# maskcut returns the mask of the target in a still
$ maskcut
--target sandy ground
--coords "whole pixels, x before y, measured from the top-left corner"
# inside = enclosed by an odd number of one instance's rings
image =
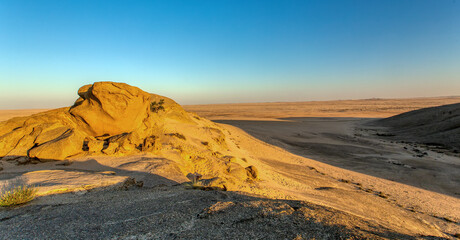
[[[380,232],[375,229],[383,228],[358,217],[316,204],[292,200],[277,200],[261,198],[232,192],[208,191],[184,191],[182,186],[164,187],[109,191],[89,192],[85,194],[64,194],[39,198],[33,204],[10,211],[0,211],[0,239],[275,239],[411,239],[415,239],[412,236],[398,233],[390,229]],[[348,225],[354,223],[354,229],[347,229],[344,224]],[[362,228],[368,232],[361,232]]]
[[[460,155],[452,156],[424,149],[414,144],[408,144],[385,140],[384,138],[379,138],[375,135],[378,131],[374,129],[369,129],[362,126],[370,119],[352,118],[290,118],[285,121],[268,121],[220,120],[219,122],[232,125],[242,129],[261,140],[289,151],[296,154],[341,168],[381,178],[456,197],[460,197]],[[420,152],[426,152],[428,155],[421,155]]]
[[[325,101],[295,102],[254,103],[228,104],[190,105],[182,106],[188,111],[197,113],[202,116],[212,120],[269,120],[294,117],[342,117],[379,118],[388,117],[405,112],[427,107],[456,103],[460,102],[460,97],[439,97],[437,98],[421,98],[399,99],[379,99],[357,100]]]
[[[306,169],[301,165],[314,165],[315,169],[339,179],[358,185],[358,189],[368,192],[383,193],[398,205],[410,210],[423,212],[433,216],[446,216],[457,220],[460,215],[460,154],[448,155],[425,149],[420,145],[391,141],[377,135],[380,129],[364,126],[367,122],[377,118],[387,117],[416,109],[460,102],[460,97],[450,98],[402,99],[380,100],[333,101],[325,102],[236,104],[184,106],[188,110],[221,123],[227,124],[240,128],[263,142],[277,146],[290,152],[314,160],[303,164],[292,164],[294,160],[278,161],[287,157],[281,157],[275,162],[269,162],[279,172],[282,168],[288,176],[294,175],[301,179],[299,169]],[[422,157],[419,153],[426,153]]]
[[[10,236],[49,238],[57,236],[67,239],[79,236],[128,239],[148,237],[167,239],[177,233],[177,238],[194,239],[198,232],[204,232],[208,240],[211,233],[229,240],[233,236],[245,239],[262,239],[267,236],[259,233],[270,233],[272,239],[293,239],[295,234],[310,238],[314,235],[304,229],[304,221],[313,221],[321,225],[313,233],[322,234],[318,239],[336,239],[329,234],[338,229],[338,236],[363,236],[368,238],[405,239],[428,236],[449,237],[460,232],[458,225],[460,208],[459,199],[429,191],[350,171],[298,156],[253,138],[241,130],[227,125],[231,137],[227,141],[236,145],[230,147],[233,152],[239,151],[247,157],[248,164],[258,167],[261,181],[247,184],[251,189],[242,189],[241,196],[236,192],[230,193],[228,198],[209,198],[209,194],[201,193],[187,194],[188,190],[176,185],[184,181],[179,177],[151,174],[146,166],[153,166],[162,160],[154,155],[136,155],[113,158],[107,157],[95,157],[72,160],[71,165],[60,165],[60,161],[22,166],[6,166],[1,175],[4,181],[13,180],[38,186],[39,194],[44,196],[19,209],[0,211],[0,228],[6,240]],[[227,204],[245,207],[224,209],[221,223],[224,227],[214,231],[196,217],[216,205]],[[133,184],[127,184],[126,179],[133,178],[138,182],[143,181],[145,185],[139,189]],[[297,200],[304,201],[305,208],[290,206]],[[281,206],[271,199],[283,199],[291,202]],[[133,187],[136,192],[124,194],[118,190]],[[248,203],[240,197],[249,195],[257,197]],[[63,197],[48,194],[70,192]],[[263,229],[268,224],[282,227]],[[38,219],[44,224],[33,224]],[[19,225],[21,230],[10,227]],[[245,210],[251,212],[242,215]],[[235,232],[245,234],[237,236]]]
[[[194,111],[204,117],[240,128],[260,140],[287,150],[292,153],[345,169],[381,178],[460,198],[460,154],[454,154],[448,155],[426,149],[421,145],[404,143],[393,141],[377,136],[382,131],[377,127],[370,127],[365,124],[377,118],[386,117],[416,109],[460,102],[460,96],[449,98],[390,99],[386,100],[380,99],[345,101],[278,103],[205,105],[185,106],[187,110]]]
[[[272,236],[283,239],[292,239],[299,235],[308,239],[318,232],[317,239],[331,239],[348,236],[358,236],[370,238],[402,239],[427,238],[431,236],[451,238],[460,233],[459,157],[430,152],[422,158],[414,156],[416,146],[410,146],[385,140],[375,136],[375,129],[362,128],[367,120],[359,117],[379,117],[392,115],[408,109],[458,102],[460,98],[429,99],[397,100],[342,101],[323,103],[297,103],[298,112],[294,103],[249,104],[242,108],[234,105],[186,106],[186,110],[193,110],[202,116],[217,119],[228,132],[229,152],[246,157],[247,164],[256,166],[259,172],[260,181],[248,183],[248,187],[222,195],[197,191],[192,194],[177,185],[187,180],[182,176],[152,174],[151,169],[164,159],[151,155],[137,155],[114,158],[100,157],[75,158],[68,164],[62,165],[52,162],[20,166],[4,163],[0,178],[1,183],[15,181],[39,186],[39,194],[45,196],[17,209],[0,211],[0,228],[5,239],[17,236],[21,238],[47,238],[59,235],[67,239],[82,235],[91,238],[116,238],[120,239],[153,238],[221,238],[262,239]],[[312,226],[308,219],[321,224],[309,232],[303,226]],[[33,224],[37,219],[45,225],[37,227]],[[49,193],[71,192],[71,194],[49,195]],[[208,222],[202,220],[213,216],[215,220]],[[116,189],[133,188],[125,193]],[[272,199],[283,199],[285,206]],[[141,181],[145,182],[142,188],[135,187]],[[97,214],[86,209],[98,209]],[[297,204],[299,200],[304,204],[303,208]],[[335,231],[339,235],[326,235]],[[201,219],[203,213],[211,214]],[[10,228],[19,224],[22,228]],[[197,235],[200,231],[209,235]],[[114,190],[96,191],[109,188]],[[260,226],[273,226],[264,229]],[[247,199],[249,195],[256,198]]]
[[[33,114],[45,111],[50,109],[20,109],[18,110],[0,110],[0,121],[4,121],[14,117],[28,116]]]

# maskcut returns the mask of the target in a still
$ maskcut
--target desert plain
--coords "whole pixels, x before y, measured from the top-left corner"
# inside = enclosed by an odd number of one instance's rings
[[[103,82],[82,87],[78,92],[80,97],[72,107],[53,110],[0,110],[0,141],[1,159],[0,184],[5,188],[22,184],[36,187],[38,197],[29,203],[18,207],[0,209],[0,239],[319,239],[454,239],[460,237],[460,157],[459,150],[460,97],[386,99],[199,105],[180,106],[169,98],[149,93],[125,84]],[[197,183],[193,176],[201,176]]]

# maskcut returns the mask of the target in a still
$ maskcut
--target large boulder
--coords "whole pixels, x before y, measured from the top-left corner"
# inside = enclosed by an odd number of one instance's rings
[[[28,157],[33,158],[39,159],[42,161],[57,160],[61,160],[66,158],[77,154],[82,151],[82,144],[85,137],[84,134],[74,129],[67,129],[66,131],[54,139],[46,142],[37,146],[35,146],[28,151]]]
[[[60,160],[80,152],[83,141],[81,137],[83,133],[78,131],[72,117],[68,112],[68,107],[54,110],[41,113],[23,118],[14,118],[0,124],[0,157],[3,157],[3,160],[14,159],[20,159],[29,158],[32,151],[33,158],[37,158],[55,160]]]
[[[93,136],[114,135],[131,132],[140,127],[148,116],[150,109],[150,94],[147,93],[136,87],[131,86],[124,83],[104,82],[97,82],[92,85],[86,85],[80,88],[78,92],[80,97],[69,111],[75,117],[78,124],[81,127],[89,134]]]

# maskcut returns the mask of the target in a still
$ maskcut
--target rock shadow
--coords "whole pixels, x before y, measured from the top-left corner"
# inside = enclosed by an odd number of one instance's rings
[[[94,159],[90,159],[83,161],[75,161],[48,159],[41,159],[39,163],[36,159],[34,163],[18,164],[28,168],[23,171],[17,171],[21,169],[14,171],[2,171],[0,175],[0,183],[10,188],[16,186],[26,185],[28,174],[35,173],[41,173],[44,177],[47,173],[42,171],[53,171],[53,174],[57,174],[62,175],[50,179],[36,180],[36,184],[31,184],[36,187],[48,187],[57,186],[61,184],[67,184],[72,182],[72,180],[83,182],[86,180],[93,181],[87,184],[98,185],[98,176],[101,182],[106,181],[110,182],[110,177],[125,177],[129,185],[141,185],[144,187],[167,186],[172,186],[180,183],[159,175],[148,172],[131,170],[107,166],[100,163]],[[165,159],[159,158],[149,158],[141,157],[138,161],[144,161],[147,159],[154,163],[156,161],[160,162]],[[69,180],[63,183],[58,180],[66,179],[65,174],[69,174]],[[135,161],[121,164],[120,167],[131,164]],[[110,184],[102,184],[103,188],[110,187]],[[19,159],[27,158],[25,156],[15,156]],[[14,155],[8,158],[14,159]],[[97,187],[92,190],[97,190]]]

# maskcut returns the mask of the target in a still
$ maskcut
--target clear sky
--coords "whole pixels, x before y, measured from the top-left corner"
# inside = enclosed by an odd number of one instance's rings
[[[42,1],[0,0],[0,109],[29,108],[47,108],[71,105],[77,97],[76,92],[80,86],[97,81],[113,81],[129,83],[150,92],[168,96],[183,104],[322,100],[460,95],[460,0],[397,0],[277,1],[225,0],[197,1],[92,1]]]

